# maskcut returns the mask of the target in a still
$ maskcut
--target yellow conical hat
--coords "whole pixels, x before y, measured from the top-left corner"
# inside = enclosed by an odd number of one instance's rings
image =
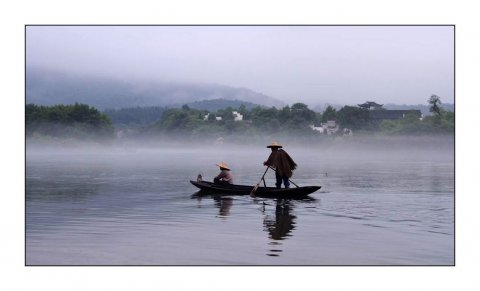
[[[216,164],[216,165],[221,168],[223,168],[229,170],[230,170],[229,166],[224,162],[220,162],[222,163]]]
[[[282,148],[282,144],[281,146],[277,141],[273,141],[271,145],[267,146],[267,148],[277,147],[278,148]]]

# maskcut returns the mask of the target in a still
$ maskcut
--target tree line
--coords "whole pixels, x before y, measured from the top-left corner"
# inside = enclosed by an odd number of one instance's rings
[[[339,127],[338,135],[344,132],[340,129],[347,128],[358,134],[364,133],[399,134],[453,133],[455,128],[455,113],[443,110],[439,96],[433,95],[428,101],[432,115],[421,118],[416,114],[406,114],[404,118],[393,120],[380,120],[372,118],[371,110],[353,106],[345,106],[338,110],[329,106],[322,112],[316,112],[308,108],[307,104],[297,103],[282,108],[257,106],[249,109],[243,104],[235,108],[229,107],[213,111],[197,109],[184,105],[180,108],[148,107],[127,108],[114,110],[107,110],[103,113],[94,108],[84,104],[45,106],[26,104],[26,130],[27,136],[31,136],[35,133],[53,136],[88,137],[113,137],[115,130],[130,130],[135,135],[147,136],[172,135],[191,137],[248,136],[280,135],[301,136],[319,136],[323,133],[312,130],[311,125],[317,126],[330,120],[335,120]],[[243,117],[241,121],[235,120],[235,112]]]
[[[316,112],[308,108],[306,104],[298,103],[280,108],[268,108],[257,106],[248,111],[243,105],[236,109],[229,107],[212,113],[206,110],[196,110],[185,105],[181,108],[169,109],[164,112],[160,120],[153,125],[150,132],[189,135],[193,136],[204,135],[232,135],[237,134],[241,135],[284,134],[306,136],[319,135],[320,133],[312,130],[311,125],[318,126],[330,120],[336,121],[340,130],[336,134],[343,134],[342,129],[347,128],[359,134],[370,134],[374,133],[383,134],[444,134],[453,133],[455,128],[455,113],[443,110],[440,99],[437,95],[433,95],[428,101],[432,115],[420,117],[416,111],[407,112],[404,118],[389,120],[376,119],[372,117],[372,111],[368,109],[354,106],[345,106],[338,110],[329,105],[323,112]],[[244,117],[242,122],[235,121],[233,111],[240,113]],[[221,121],[215,118],[221,116]]]
[[[390,134],[420,134],[429,133],[433,134],[454,133],[455,129],[455,113],[453,112],[444,110],[441,105],[440,97],[432,94],[428,101],[432,115],[425,116],[421,119],[416,118],[414,115],[407,115],[405,118],[397,120],[385,120],[380,125],[380,131]]]
[[[156,122],[160,119],[164,111],[166,111],[168,108],[156,106],[146,107],[134,107],[115,109],[108,109],[104,110],[105,115],[110,119],[116,128],[135,128],[147,126]]]
[[[301,135],[309,134],[313,133],[309,126],[320,121],[321,115],[309,109],[308,106],[302,103],[297,103],[290,106],[286,106],[280,109],[273,107],[268,108],[257,106],[248,111],[243,104],[237,108],[228,107],[217,111],[213,113],[206,110],[197,110],[185,105],[180,108],[169,109],[164,112],[160,120],[150,127],[149,132],[179,135],[201,136],[248,135],[277,134],[285,133]],[[243,117],[241,121],[236,121],[234,111]]]
[[[83,104],[76,103],[72,105],[41,106],[33,104],[27,104],[25,108],[25,122],[26,136],[30,137],[36,134],[41,135],[55,137],[86,138],[87,139],[95,138],[106,139],[114,137],[114,128],[109,117],[98,111],[96,108]]]

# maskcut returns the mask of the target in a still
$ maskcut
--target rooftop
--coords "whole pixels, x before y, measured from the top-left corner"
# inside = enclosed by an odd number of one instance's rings
[[[376,102],[368,101],[362,104],[358,104],[358,106],[362,108],[366,108],[369,109],[373,107],[373,108],[378,109],[382,108],[383,104],[377,104]]]

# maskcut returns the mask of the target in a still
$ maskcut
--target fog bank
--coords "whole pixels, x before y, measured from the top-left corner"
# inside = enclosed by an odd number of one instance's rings
[[[117,140],[106,143],[74,141],[76,140],[49,142],[27,139],[26,146],[27,163],[30,157],[41,156],[45,157],[62,155],[67,156],[78,155],[86,157],[102,157],[119,158],[130,155],[161,155],[189,153],[214,155],[229,157],[242,153],[254,155],[258,153],[266,156],[270,150],[265,147],[275,140],[279,142],[287,152],[300,153],[306,152],[327,158],[338,157],[345,159],[399,159],[420,156],[439,156],[450,159],[454,159],[455,141],[454,136],[447,135],[443,136],[396,136],[392,137],[380,136],[348,136],[324,139],[315,141],[308,141],[292,138],[277,139],[267,138],[252,140],[245,139],[241,142],[235,142],[220,140],[177,139],[151,140]]]

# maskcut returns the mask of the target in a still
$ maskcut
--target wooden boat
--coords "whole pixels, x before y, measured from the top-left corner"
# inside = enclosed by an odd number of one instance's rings
[[[258,187],[255,192],[255,196],[259,197],[272,198],[300,198],[305,197],[309,194],[313,193],[321,188],[321,186],[306,186],[302,187],[288,188],[264,187]],[[230,195],[249,195],[254,187],[254,186],[243,185],[225,184],[216,184],[211,182],[205,181],[190,181],[193,185],[201,189],[202,192],[211,193]]]

